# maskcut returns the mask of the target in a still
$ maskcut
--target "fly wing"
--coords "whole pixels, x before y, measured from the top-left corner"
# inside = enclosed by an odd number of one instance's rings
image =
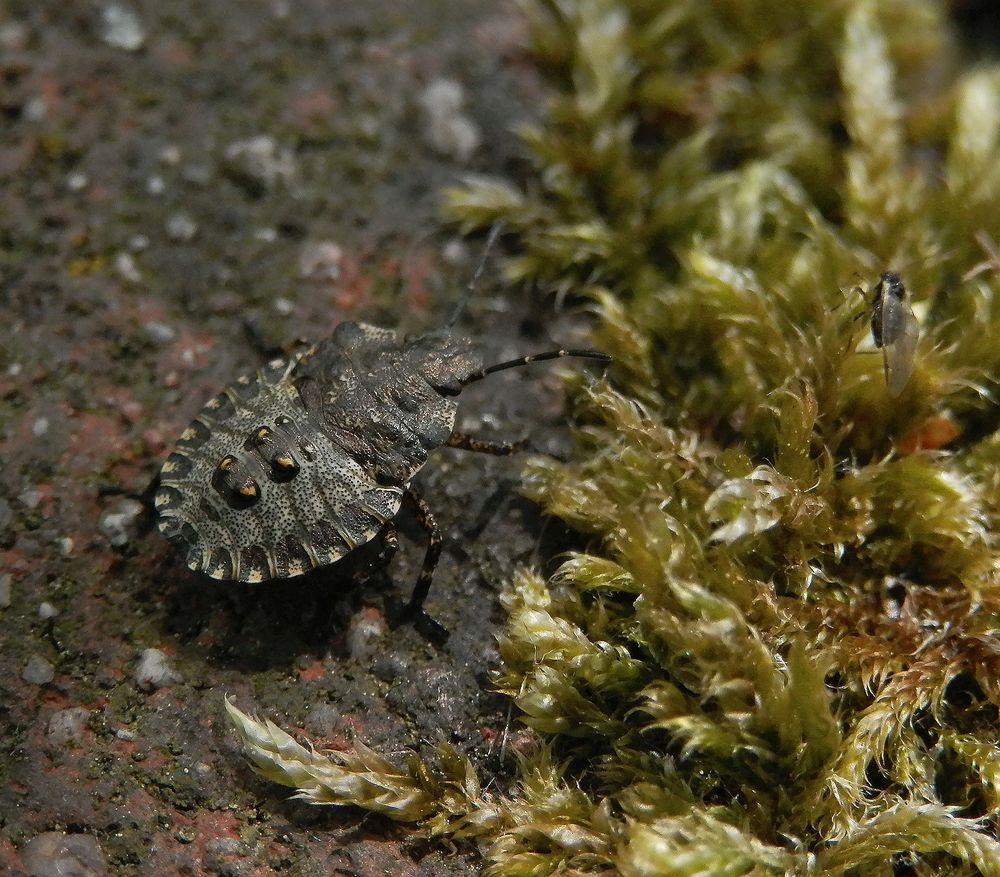
[[[890,396],[897,397],[902,393],[913,371],[919,334],[919,325],[911,308],[903,302],[897,302],[894,316],[899,322],[889,333],[884,330],[889,327],[883,326],[883,351],[886,381]],[[883,316],[887,312],[883,308]]]

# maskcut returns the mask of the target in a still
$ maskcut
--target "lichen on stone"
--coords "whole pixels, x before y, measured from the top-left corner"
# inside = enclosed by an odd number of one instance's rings
[[[576,452],[569,460],[533,457],[524,478],[525,493],[591,538],[591,549],[570,555],[549,582],[526,570],[509,584],[496,681],[543,743],[519,761],[519,784],[485,798],[457,755],[434,766],[411,764],[397,794],[426,802],[400,816],[442,833],[485,838],[491,875],[891,874],[895,863],[913,873],[1000,874],[998,708],[1000,704],[1000,477],[1000,257],[1000,67],[965,64],[946,4],[937,0],[868,0],[657,2],[646,0],[524,0],[535,55],[555,90],[542,122],[522,134],[534,168],[529,181],[473,179],[446,194],[446,215],[470,232],[503,221],[510,241],[509,278],[537,282],[587,301],[596,315],[593,344],[615,356],[607,378],[588,385],[576,377]],[[903,276],[921,332],[913,373],[898,397],[890,395],[868,320],[874,285],[887,269]],[[334,800],[380,810],[366,786]],[[399,772],[360,753],[352,771]],[[312,789],[292,771],[282,778],[255,758],[271,778]]]

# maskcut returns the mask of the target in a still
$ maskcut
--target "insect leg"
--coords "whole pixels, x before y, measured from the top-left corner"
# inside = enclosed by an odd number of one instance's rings
[[[99,485],[98,492],[99,497],[122,496],[135,500],[142,504],[145,515],[152,520],[155,516],[155,496],[160,483],[160,475],[158,472],[146,487],[140,492],[133,491],[114,485]]]
[[[428,546],[421,571],[413,590],[407,611],[419,613],[428,594],[433,575],[441,554],[443,539],[435,519],[428,505],[412,488],[408,487],[403,495],[415,511],[417,523],[428,533]]]
[[[441,532],[428,505],[411,487],[407,487],[403,497],[414,509],[417,522],[428,534],[428,545],[421,571],[404,612],[431,639],[442,643],[448,636],[447,629],[424,611],[423,604],[428,594],[434,572],[439,560],[443,543]]]
[[[397,531],[391,522],[386,525],[382,535],[382,547],[379,553],[378,560],[379,564],[387,564],[390,559],[394,556],[399,547],[399,543]]]
[[[447,446],[470,451],[500,456],[504,456],[523,451],[528,447],[528,441],[524,439],[513,442],[485,440],[470,436],[460,432],[453,432],[446,442]]]

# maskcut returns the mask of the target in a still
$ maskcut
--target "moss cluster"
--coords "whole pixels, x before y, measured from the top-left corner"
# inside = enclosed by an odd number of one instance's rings
[[[1000,720],[1000,476],[1000,334],[1000,69],[962,68],[945,3],[932,0],[676,0],[527,0],[534,49],[557,89],[543,126],[523,132],[537,172],[524,191],[500,180],[474,180],[447,195],[448,216],[470,230],[503,221],[518,240],[508,273],[590,298],[597,317],[594,344],[616,357],[606,382],[580,387],[578,454],[567,463],[538,458],[529,465],[525,489],[549,510],[594,537],[595,551],[570,557],[549,583],[526,571],[508,589],[498,683],[546,742],[520,764],[521,783],[510,797],[487,796],[455,753],[399,771],[361,750],[300,772],[315,754],[234,712],[262,769],[318,801],[361,804],[454,836],[485,836],[493,875],[1000,874]],[[891,397],[866,321],[874,280],[890,267],[902,273],[922,330],[913,374],[898,398]]]

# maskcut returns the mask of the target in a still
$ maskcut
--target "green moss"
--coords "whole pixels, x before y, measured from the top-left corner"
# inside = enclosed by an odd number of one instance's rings
[[[260,767],[313,799],[387,810],[384,793],[373,806],[370,773],[391,778],[393,816],[427,824],[437,833],[487,836],[491,874],[890,874],[895,860],[917,873],[1000,874],[998,736],[1000,513],[1000,344],[1000,261],[989,252],[1000,235],[1000,69],[961,66],[945,3],[920,0],[654,2],[650,0],[525,0],[534,47],[556,90],[542,126],[524,132],[536,175],[523,189],[504,180],[475,179],[447,194],[447,215],[469,231],[503,221],[516,242],[507,273],[588,298],[596,311],[595,344],[616,357],[605,381],[576,388],[580,427],[572,460],[532,459],[524,490],[548,510],[593,537],[593,552],[571,556],[550,582],[526,571],[509,586],[497,682],[544,744],[520,762],[521,783],[510,796],[486,796],[454,753],[399,769],[361,754],[335,756],[336,782],[324,792],[297,768],[275,770],[285,741],[239,715],[242,732]],[[897,399],[891,396],[865,317],[878,273],[891,268],[903,275],[922,329],[914,373]]]

